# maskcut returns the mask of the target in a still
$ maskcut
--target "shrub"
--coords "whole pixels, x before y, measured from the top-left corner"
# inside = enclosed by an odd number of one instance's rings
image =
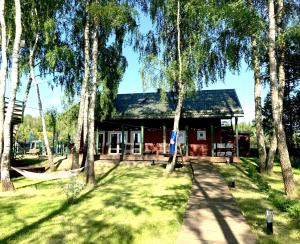
[[[288,212],[290,217],[295,221],[298,226],[300,225],[300,203],[298,202],[288,207],[287,212]]]
[[[68,183],[64,184],[62,188],[64,193],[65,193],[66,197],[68,202],[72,204],[75,201],[82,190],[84,188],[85,184],[82,180],[78,179],[75,177],[71,177]]]
[[[280,194],[278,193],[273,192],[269,194],[269,198],[272,202],[275,207],[281,211],[286,212],[287,212],[289,208],[293,205],[294,201],[282,195],[278,195]]]
[[[258,173],[257,168],[255,165],[251,164],[245,163],[245,168],[246,166],[248,176],[255,182],[261,191],[265,192],[269,192],[270,188],[270,186],[266,180]]]

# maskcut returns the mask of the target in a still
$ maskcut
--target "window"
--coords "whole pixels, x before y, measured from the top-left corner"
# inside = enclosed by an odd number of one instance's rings
[[[178,144],[185,144],[186,142],[186,136],[185,131],[179,131],[178,140]]]
[[[200,140],[206,140],[206,131],[204,130],[198,130],[197,133],[197,138],[198,142]]]

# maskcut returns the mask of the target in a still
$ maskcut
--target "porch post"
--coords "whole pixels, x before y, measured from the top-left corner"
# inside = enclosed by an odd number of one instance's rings
[[[210,130],[211,128],[211,156],[214,157],[215,156],[214,149],[214,126],[212,123]]]
[[[189,155],[189,127],[187,124],[185,127],[186,141],[185,145],[186,153],[187,158]]]
[[[166,154],[166,125],[163,125],[163,153]]]
[[[238,117],[235,117],[235,135],[236,139],[235,137],[236,141],[236,156],[239,157],[239,150],[238,135]]]
[[[144,126],[142,123],[141,128],[141,153],[143,156],[144,152]]]
[[[97,126],[96,133],[96,145],[95,152],[96,150],[96,155],[99,155],[99,129]]]
[[[122,146],[121,144],[122,150],[122,160],[123,158],[123,157],[125,153],[124,151],[125,151],[124,136],[125,132],[124,134],[124,124],[121,125],[122,133]]]

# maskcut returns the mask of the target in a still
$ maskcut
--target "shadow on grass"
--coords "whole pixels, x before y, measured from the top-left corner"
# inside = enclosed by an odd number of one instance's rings
[[[61,231],[52,235],[46,243],[53,244],[71,242],[65,238],[69,231],[74,231],[83,239],[79,242],[86,243],[95,243],[96,238],[98,243],[116,243],[129,244],[133,242],[134,238],[133,233],[134,231],[129,225],[110,224],[103,221],[95,220],[94,221],[94,217],[97,216],[97,212],[92,211],[87,214],[84,214],[84,219],[86,220],[83,225],[77,226],[72,226],[72,220],[65,221],[63,224],[63,227]],[[79,240],[71,240],[75,243]],[[88,228],[88,231],[85,230]]]
[[[285,207],[285,200],[283,191],[270,188],[267,191],[259,190],[260,182],[248,171],[249,169],[250,159],[242,159],[243,163],[240,165],[234,165],[235,171],[225,167],[221,170],[223,176],[227,177],[236,174],[236,179],[241,182],[240,188],[243,192],[243,194],[239,194],[237,200],[247,219],[251,225],[256,231],[261,243],[299,243],[299,234],[295,233],[299,228],[296,220],[289,217],[287,212],[285,213],[277,207]],[[266,235],[266,227],[265,210],[270,207],[274,209],[275,214],[274,221],[274,235],[272,236]],[[276,184],[281,182],[281,177],[280,172],[274,172],[273,176],[264,175],[262,176],[257,172],[261,176],[269,183]],[[257,190],[249,188],[249,182],[257,186]],[[252,193],[260,193],[261,195],[254,198],[250,198]],[[240,177],[245,176],[247,177]]]
[[[0,243],[8,243],[12,240],[19,238],[23,235],[33,231],[39,227],[42,224],[48,221],[57,216],[62,214],[72,206],[67,199],[59,208],[53,211],[45,217],[41,218],[33,223],[25,226],[19,230],[8,236],[2,239],[0,239]],[[73,202],[76,204],[81,202],[86,199],[90,197],[90,194],[97,188],[95,187],[82,195],[77,199]],[[103,175],[97,179],[97,183],[98,182],[106,177],[114,170],[119,166],[117,165],[111,169]]]
[[[35,189],[39,189],[37,188],[42,187],[47,188],[48,185],[48,188],[53,186],[53,182],[58,181],[57,179],[48,179],[50,180],[45,180],[30,184],[28,184],[21,186],[15,188],[18,189],[16,190],[25,188],[30,187],[35,187]]]
[[[97,187],[85,192],[74,201],[74,205],[70,205],[68,201],[59,202],[49,208],[49,202],[43,202],[45,209],[41,209],[39,219],[29,224],[24,223],[22,226],[14,230],[15,232],[4,238],[0,236],[0,243],[9,243],[12,241],[34,241],[34,236],[39,235],[38,238],[47,243],[76,243],[80,242],[85,243],[123,243],[125,244],[134,242],[134,237],[145,229],[156,237],[159,236],[161,231],[159,223],[164,221],[164,219],[155,219],[155,223],[148,221],[148,211],[151,215],[153,205],[156,212],[158,204],[162,207],[164,203],[157,203],[152,198],[152,189],[156,189],[156,182],[157,178],[163,189],[167,188],[161,178],[164,175],[160,168],[146,167],[145,171],[137,167],[124,167],[116,170],[120,165],[117,165],[104,171],[96,179]],[[126,216],[147,214],[142,217],[143,223],[137,228],[133,227],[129,224],[113,220],[120,218],[118,214],[123,214],[125,212]],[[174,196],[166,195],[165,201],[175,201],[179,198],[181,193],[185,193],[189,187],[181,184],[177,187],[167,189],[170,191],[178,191]],[[168,208],[175,212],[183,212],[183,207],[175,203],[175,207],[171,207],[172,202],[166,209]],[[174,216],[171,221],[167,221],[168,225],[173,225],[177,227],[178,222]],[[102,195],[98,206],[92,198],[98,194]],[[44,237],[40,236],[46,228],[47,232]],[[116,210],[109,211],[107,207],[114,207]],[[175,176],[171,183],[177,180]],[[52,225],[53,225],[53,231],[51,231]]]
[[[191,186],[189,185],[177,185],[166,189],[173,192],[173,194],[168,194],[156,196],[153,196],[152,194],[151,198],[155,200],[153,205],[160,207],[161,210],[167,210],[172,211],[176,214],[177,218],[177,220],[181,223],[183,220],[184,211],[191,191]]]
[[[19,167],[23,167],[28,166],[41,164],[41,163],[46,161],[47,159],[43,157],[38,157],[40,158],[30,158],[19,160],[14,161],[12,164],[12,166]]]

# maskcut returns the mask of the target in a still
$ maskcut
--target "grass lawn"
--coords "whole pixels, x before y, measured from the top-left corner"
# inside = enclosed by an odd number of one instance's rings
[[[123,165],[115,166],[96,163],[97,187],[93,189],[83,189],[72,204],[67,200],[66,192],[70,192],[82,184],[83,180],[80,176],[73,180],[38,181],[20,178],[13,180],[17,191],[13,193],[0,193],[0,243],[175,243],[187,202],[191,186],[190,171],[186,168],[181,168],[170,176],[165,176],[163,167],[157,166],[129,166]],[[68,185],[70,190],[64,190]]]
[[[274,174],[271,176],[263,176],[263,179],[267,180],[271,188],[269,192],[267,193],[260,190],[258,182],[249,177],[249,171],[247,165],[250,164],[254,164],[255,159],[250,159],[242,158],[242,163],[238,165],[216,165],[216,166],[224,177],[228,182],[234,179],[236,183],[236,188],[231,188],[231,191],[253,231],[256,235],[259,243],[300,243],[300,233],[299,218],[298,223],[287,213],[277,208],[271,198],[268,197],[270,193],[274,194],[281,197],[283,194],[284,187],[283,186],[280,166],[276,165],[274,168]],[[266,208],[272,208],[274,211],[274,221],[273,225],[274,231],[274,235],[267,235],[265,231],[266,227],[265,212]],[[300,196],[300,170],[295,168],[294,173],[295,179],[297,183],[297,191]]]

